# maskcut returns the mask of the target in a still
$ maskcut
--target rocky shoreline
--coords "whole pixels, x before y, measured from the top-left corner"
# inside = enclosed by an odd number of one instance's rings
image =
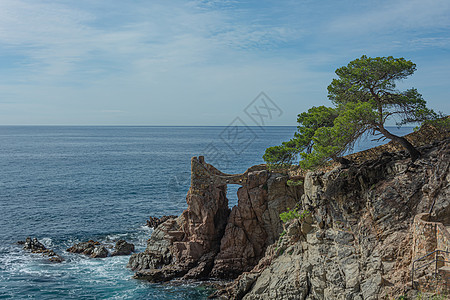
[[[178,218],[168,220],[157,227],[148,241],[148,246],[144,253],[132,254],[128,266],[136,271],[135,278],[145,279],[156,282],[161,282],[178,278],[199,280],[212,278],[227,279],[234,279],[244,271],[250,271],[264,255],[265,248],[276,241],[282,230],[279,214],[296,204],[295,199],[287,196],[286,186],[287,176],[279,175],[271,176],[264,166],[254,166],[242,174],[225,174],[205,162],[203,157],[191,159],[191,185],[187,197],[188,209]],[[238,184],[242,186],[238,192],[239,204],[230,211],[226,194],[226,184]]]
[[[70,253],[82,254],[90,257],[91,258],[105,258],[109,256],[113,256],[128,255],[132,254],[135,250],[134,244],[126,242],[125,240],[117,240],[114,247],[108,245],[104,245],[97,241],[90,240],[86,242],[77,243],[65,250]],[[18,241],[17,244],[19,245],[23,245],[23,249],[35,254],[38,253],[43,255],[41,256],[48,257],[49,262],[60,263],[66,260],[60,255],[51,249],[48,249],[36,238],[27,237],[25,241]],[[108,248],[113,248],[113,252],[109,252]]]
[[[18,241],[17,244],[22,245],[23,245],[23,249],[31,252],[32,253],[39,253],[43,255],[41,256],[47,257],[49,262],[56,263],[60,263],[64,261],[64,258],[59,255],[52,250],[53,249],[48,249],[36,238],[27,237],[25,241]]]
[[[414,297],[419,289],[449,295],[450,289],[450,264],[432,265],[414,274],[415,280],[410,283],[413,261],[435,250],[450,250],[450,133],[439,132],[438,138],[420,131],[409,136],[412,141],[419,136],[421,157],[413,162],[404,151],[386,152],[386,146],[376,148],[349,156],[354,162],[348,165],[335,164],[328,168],[303,174],[290,170],[270,170],[264,165],[253,166],[241,174],[226,174],[206,162],[203,156],[191,158],[191,183],[186,199],[188,208],[179,216],[150,217],[146,225],[154,229],[143,252],[135,253],[135,245],[119,239],[114,245],[91,240],[75,244],[65,251],[95,258],[102,258],[120,255],[131,255],[127,266],[134,271],[134,278],[159,283],[179,284],[193,281],[216,287],[211,299],[244,299],[248,300],[271,299],[396,299],[400,296]],[[35,238],[29,237],[19,243],[28,252],[40,254],[52,263],[64,262],[64,257],[47,248]],[[229,209],[226,188],[230,183],[239,185],[237,205]],[[443,253],[440,260],[450,260],[450,256]],[[439,282],[431,274],[437,274],[445,281]],[[368,152],[370,159],[362,159]],[[425,138],[431,143],[422,143]]]
[[[157,282],[167,282],[173,280],[233,280],[210,297],[225,299],[374,299],[397,297],[407,292],[412,260],[417,256],[412,246],[415,238],[412,225],[414,217],[433,208],[432,219],[450,225],[449,169],[450,161],[450,139],[447,131],[446,137],[429,145],[421,147],[422,157],[413,163],[404,152],[380,153],[376,159],[367,160],[348,166],[335,166],[331,170],[310,172],[303,176],[271,171],[262,165],[252,167],[242,174],[225,174],[203,160],[202,156],[191,159],[191,185],[186,198],[188,208],[177,218],[172,217],[156,225],[144,252],[131,255],[128,267],[135,271],[134,278]],[[239,184],[238,205],[229,210],[226,194],[228,184]],[[280,214],[295,207],[302,214],[281,223]],[[287,184],[294,179],[298,184]]]
[[[114,246],[114,250],[111,254],[108,250],[108,247],[104,245],[97,241],[90,240],[87,242],[77,243],[71,247],[66,250],[68,252],[82,254],[86,255],[92,258],[104,258],[108,256],[129,255],[135,250],[135,246],[133,244],[129,243],[124,240],[118,240]]]

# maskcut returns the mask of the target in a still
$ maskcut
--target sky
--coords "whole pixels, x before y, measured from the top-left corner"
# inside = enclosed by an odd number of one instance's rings
[[[432,109],[450,114],[450,0],[346,0],[224,1],[134,0],[130,1],[108,0],[0,0],[0,125],[228,125],[238,120],[245,125],[258,125],[246,112],[246,107],[258,104],[261,91],[278,110],[264,125],[296,125],[296,115],[313,106],[331,104],[327,97],[327,87],[335,77],[334,70],[363,55],[404,57],[418,65],[414,75],[397,85],[401,89],[416,87]]]

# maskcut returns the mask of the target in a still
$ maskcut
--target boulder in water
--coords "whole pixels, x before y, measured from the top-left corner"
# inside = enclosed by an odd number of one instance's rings
[[[42,252],[47,249],[46,248],[43,244],[39,242],[37,238],[33,238],[27,237],[24,243],[23,244],[23,249],[28,250],[29,250],[34,253],[38,253]]]
[[[101,245],[97,246],[95,246],[91,255],[89,256],[92,258],[103,258],[107,257],[109,253],[105,246]]]
[[[73,253],[77,253],[87,255],[93,258],[102,258],[108,256],[109,253],[105,246],[101,245],[101,243],[97,241],[90,240],[87,242],[83,242],[75,244],[71,247],[66,250],[67,251]]]
[[[19,241],[18,244],[23,245],[23,250],[28,250],[33,253],[40,253],[44,256],[48,257],[50,262],[55,262],[59,263],[63,261],[64,261],[64,259],[53,251],[54,250],[48,249],[36,238],[27,237],[25,241]]]
[[[120,240],[116,242],[115,249],[111,256],[126,255],[128,255],[134,252],[135,248],[134,244],[126,242],[125,240]]]

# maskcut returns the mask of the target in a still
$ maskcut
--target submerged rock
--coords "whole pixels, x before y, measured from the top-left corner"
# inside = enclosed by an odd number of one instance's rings
[[[54,250],[48,249],[43,245],[43,244],[39,242],[37,238],[33,238],[27,237],[25,241],[19,241],[18,243],[19,245],[23,245],[23,249],[26,250],[30,251],[32,253],[40,253],[44,256],[48,257],[48,261],[58,263],[64,261],[64,259],[53,251]]]

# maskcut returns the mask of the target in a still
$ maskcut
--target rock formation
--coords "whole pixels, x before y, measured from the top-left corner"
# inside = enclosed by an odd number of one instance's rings
[[[174,219],[178,217],[174,215],[165,215],[160,218],[150,216],[148,221],[146,225],[151,228],[156,229],[159,225],[163,223],[169,219]]]
[[[106,246],[97,241],[91,240],[87,242],[83,242],[75,244],[71,247],[66,250],[67,251],[73,253],[83,254],[88,256],[92,258],[105,258],[110,254]],[[115,245],[114,250],[111,254],[111,256],[128,255],[134,252],[135,247],[134,244],[129,243],[124,240],[118,240]],[[112,246],[108,245],[109,248],[112,248]]]
[[[191,159],[191,185],[186,199],[188,207],[179,218],[169,219],[158,226],[150,237],[145,252],[131,255],[128,266],[137,272],[134,277],[155,282],[169,281],[175,278],[190,279],[206,279],[211,278],[236,279],[225,288],[217,291],[212,297],[223,299],[391,299],[405,293],[411,277],[412,261],[437,247],[448,248],[450,244],[450,184],[450,132],[439,132],[433,143],[434,131],[429,128],[406,137],[419,147],[423,157],[413,162],[404,151],[398,151],[393,143],[351,156],[352,165],[335,164],[321,171],[279,174],[268,170],[262,165],[252,167],[242,174],[225,174],[205,162],[202,156]],[[226,196],[227,184],[239,184],[238,205],[229,210]],[[279,214],[295,207],[300,212],[283,225]],[[426,268],[416,275],[425,278]],[[389,154],[387,146],[398,152]],[[288,184],[288,179],[295,180],[296,184]]]
[[[103,258],[108,256],[109,252],[104,245],[101,245],[101,243],[97,241],[90,240],[87,242],[83,242],[75,244],[71,247],[66,250],[67,251],[73,253],[77,253],[86,255],[91,257],[92,258]]]
[[[262,165],[253,167],[241,174],[225,174],[205,162],[201,155],[191,159],[191,185],[186,198],[188,207],[177,219],[169,219],[156,228],[150,238],[145,251],[131,256],[128,266],[136,271],[135,278],[145,279],[155,282],[166,281],[179,277],[186,279],[202,279],[211,277],[226,278],[235,278],[244,271],[251,270],[264,254],[266,248],[275,241],[283,229],[278,214],[296,205],[296,198],[288,195],[287,175],[272,174]],[[227,184],[242,185],[238,192],[238,204],[230,211],[226,196]]]
[[[111,256],[128,255],[135,251],[135,247],[134,244],[126,242],[125,240],[118,240],[115,245],[114,250],[111,254]]]
[[[59,263],[64,261],[64,259],[53,251],[54,250],[48,249],[43,245],[43,244],[39,242],[37,238],[33,238],[27,237],[25,241],[19,241],[18,244],[23,245],[23,249],[29,251],[33,253],[40,253],[44,256],[48,257],[49,262],[54,262]]]
[[[326,172],[320,171],[307,173],[304,182],[304,194],[301,198],[300,207],[310,213],[311,219],[301,218],[290,221],[287,225],[286,234],[266,250],[266,255],[252,271],[244,273],[227,288],[216,293],[217,298],[232,299],[392,299],[406,293],[411,277],[412,260],[436,248],[439,242],[447,251],[450,244],[450,235],[446,231],[439,236],[439,228],[445,231],[445,225],[449,225],[450,194],[450,139],[420,148],[423,156],[413,163],[404,153],[384,154],[375,159],[345,168],[338,167]],[[420,221],[424,212],[429,212],[433,206],[431,217],[438,224],[433,227],[426,227]],[[421,227],[434,229],[428,236]],[[303,226],[311,220],[309,228]]]

